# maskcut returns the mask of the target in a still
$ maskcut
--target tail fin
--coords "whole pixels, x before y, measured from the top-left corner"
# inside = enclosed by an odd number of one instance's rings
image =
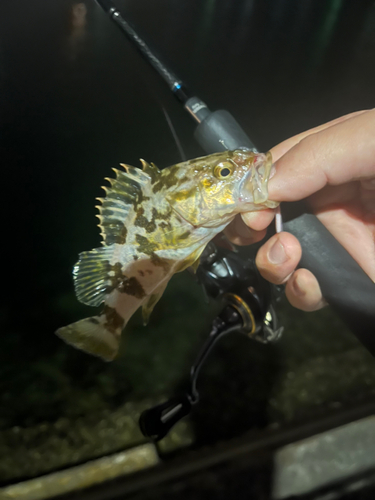
[[[121,333],[123,325],[115,329],[106,325],[106,315],[87,318],[58,329],[55,333],[66,342],[71,345],[88,353],[102,358],[107,361],[113,360],[117,354],[120,342]]]

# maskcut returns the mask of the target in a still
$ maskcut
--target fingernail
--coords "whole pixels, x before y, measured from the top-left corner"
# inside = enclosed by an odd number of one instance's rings
[[[299,280],[298,276],[296,276],[293,281],[293,285],[292,285],[294,293],[298,296],[304,296],[306,292],[305,292],[301,286],[301,284],[299,281]]]
[[[288,257],[285,251],[284,247],[278,239],[273,245],[269,251],[268,253],[268,257],[269,261],[273,264],[279,265],[285,263],[288,259]]]
[[[241,216],[242,220],[244,221],[246,225],[251,225],[251,222],[258,217],[258,213],[256,212],[245,212],[247,213],[242,213]]]

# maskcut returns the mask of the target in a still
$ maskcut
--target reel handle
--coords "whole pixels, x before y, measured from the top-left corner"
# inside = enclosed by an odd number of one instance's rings
[[[192,405],[187,394],[183,396],[173,398],[142,413],[139,420],[139,424],[143,435],[157,441],[163,438],[175,424],[190,413]]]

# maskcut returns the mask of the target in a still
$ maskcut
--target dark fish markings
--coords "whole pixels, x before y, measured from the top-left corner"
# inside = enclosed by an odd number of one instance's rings
[[[138,244],[138,251],[143,253],[147,255],[152,255],[155,251],[159,249],[159,245],[150,241],[145,237],[139,234],[136,234],[135,237]]]
[[[158,211],[154,206],[152,212],[152,217],[150,221],[144,216],[144,208],[140,207],[136,213],[136,217],[134,223],[135,226],[144,228],[147,233],[151,233],[156,231],[157,227],[156,221],[160,220],[165,221],[169,219],[171,214],[171,209],[167,210],[167,212],[163,213]]]
[[[154,216],[152,218],[150,222],[143,214],[144,214],[144,209],[145,208],[141,207],[137,210],[136,215],[136,217],[134,223],[135,226],[139,227],[143,227],[147,233],[150,233],[155,231],[157,227],[156,224]]]
[[[171,266],[168,260],[160,257],[154,252],[159,249],[158,245],[150,241],[145,237],[136,233],[136,240],[138,244],[138,250],[143,253],[150,256],[150,260],[153,265],[157,267],[161,267],[167,272],[170,270]],[[151,274],[148,270],[145,271]]]
[[[141,185],[137,182],[127,178],[126,183],[132,188],[129,194],[130,194],[129,200],[133,205],[135,211],[139,210],[138,209],[138,206],[142,204],[144,202],[150,200],[150,197],[146,196],[143,192]]]
[[[189,231],[187,231],[183,233],[179,236],[179,239],[186,239],[190,236],[191,232],[192,231],[187,230]]]
[[[139,282],[135,277],[130,277],[125,276],[122,272],[122,266],[120,262],[118,262],[111,267],[111,271],[115,274],[109,277],[111,284],[107,289],[106,292],[108,294],[115,289],[116,289],[121,293],[134,296],[139,299],[144,298],[146,294],[142,286]]]
[[[161,229],[165,229],[172,230],[172,226],[170,222],[166,222],[162,221],[163,222],[159,223],[159,228]]]
[[[166,273],[170,270],[171,266],[168,260],[164,258],[159,257],[156,253],[152,253],[151,256],[151,262],[154,266],[161,267],[163,268]]]
[[[107,329],[109,331],[113,334],[117,336],[118,332],[118,330],[122,330],[124,323],[124,319],[117,313],[116,309],[113,308],[106,305],[104,308],[103,313],[106,317],[106,321],[104,325]]]
[[[168,188],[173,186],[179,183],[179,178],[178,180],[177,173],[179,169],[180,168],[176,166],[172,166],[162,172],[158,179],[153,185],[152,189],[153,193],[156,193],[163,189],[164,187]]]
[[[172,213],[172,209],[173,208],[169,207],[166,212],[160,212],[155,208],[153,208],[152,212],[152,216],[154,220],[156,220],[169,221]]]
[[[126,243],[127,235],[128,232],[126,227],[124,224],[120,232],[114,239],[114,243],[123,244],[125,244]]]
[[[120,293],[124,293],[128,295],[131,295],[139,299],[145,298],[146,294],[146,293],[140,282],[139,282],[137,278],[133,277],[128,278],[127,276],[123,276],[123,279],[120,286],[119,285],[118,290]]]

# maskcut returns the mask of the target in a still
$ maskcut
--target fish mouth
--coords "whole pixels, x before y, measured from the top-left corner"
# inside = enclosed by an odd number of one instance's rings
[[[264,204],[268,199],[268,181],[273,168],[272,160],[272,156],[270,152],[264,153],[266,154],[257,153],[251,163],[250,168],[241,181],[239,187],[239,200],[241,203],[248,204],[250,203],[256,205]]]

